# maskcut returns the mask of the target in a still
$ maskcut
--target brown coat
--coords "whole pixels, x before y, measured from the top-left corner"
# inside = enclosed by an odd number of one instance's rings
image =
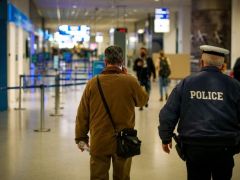
[[[104,107],[100,94],[98,90],[97,82],[97,78],[95,77],[89,81],[84,91],[78,110],[76,119],[75,136],[76,143],[82,140],[83,141],[88,142],[88,133],[90,129],[90,153],[93,155],[113,155],[116,151],[116,138],[114,135],[114,130],[108,115]],[[124,128],[133,128],[135,125],[135,106],[139,107],[143,106],[147,103],[148,99],[148,95],[139,84],[137,80],[130,75],[124,74],[119,68],[115,67],[107,67],[99,77],[100,82],[102,87],[105,98],[112,114],[117,131],[118,131]]]

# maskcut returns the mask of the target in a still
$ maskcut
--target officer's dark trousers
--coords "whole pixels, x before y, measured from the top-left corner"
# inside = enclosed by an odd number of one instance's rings
[[[187,159],[186,164],[187,166],[188,180],[211,180],[211,178],[214,180],[230,180],[232,176],[232,172],[234,165],[234,161],[233,156],[232,149],[223,147],[195,146],[190,145],[186,145],[184,149],[186,154]]]

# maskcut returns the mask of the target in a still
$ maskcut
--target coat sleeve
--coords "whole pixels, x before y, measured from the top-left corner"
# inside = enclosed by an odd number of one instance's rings
[[[89,104],[90,94],[89,83],[88,83],[83,93],[78,109],[76,118],[75,131],[75,142],[78,143],[80,142],[78,141],[83,141],[87,143],[88,143],[89,138],[88,134],[89,130],[89,126],[90,110]]]
[[[164,107],[161,110],[159,114],[159,124],[160,124],[158,128],[159,132],[159,135],[161,139],[163,144],[167,144],[171,142],[171,138],[172,138],[175,127],[178,122],[180,116],[181,106],[181,93],[182,89],[183,81],[182,81],[175,87],[170,95],[168,100]]]
[[[133,70],[136,71],[137,71],[137,64],[139,60],[137,59],[134,60]]]
[[[156,69],[152,58],[149,58],[151,66],[151,72],[153,75],[154,80],[156,77]]]
[[[149,97],[147,93],[144,89],[144,88],[140,86],[139,82],[134,78],[133,83],[133,97],[135,104],[136,107],[141,107],[147,104]]]

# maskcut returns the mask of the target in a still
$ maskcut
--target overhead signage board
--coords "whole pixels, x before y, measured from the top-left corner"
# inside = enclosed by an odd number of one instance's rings
[[[66,36],[70,36],[73,40],[74,41],[79,41],[83,42],[88,41],[86,42],[90,41],[90,27],[85,25],[78,26],[62,25],[58,27],[58,31],[60,35]]]
[[[169,13],[169,9],[167,8],[158,8],[160,9],[155,9],[155,13],[154,28],[154,32],[157,33],[162,33],[169,32],[170,30],[170,26]]]

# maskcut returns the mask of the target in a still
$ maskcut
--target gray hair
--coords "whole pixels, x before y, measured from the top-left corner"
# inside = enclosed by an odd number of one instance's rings
[[[224,57],[210,54],[204,53],[202,55],[202,59],[205,64],[209,66],[214,66],[219,67],[223,65],[224,63]]]
[[[109,47],[105,49],[105,57],[106,61],[110,64],[122,64],[124,58],[123,57],[123,51],[121,47],[117,46],[109,46]]]

